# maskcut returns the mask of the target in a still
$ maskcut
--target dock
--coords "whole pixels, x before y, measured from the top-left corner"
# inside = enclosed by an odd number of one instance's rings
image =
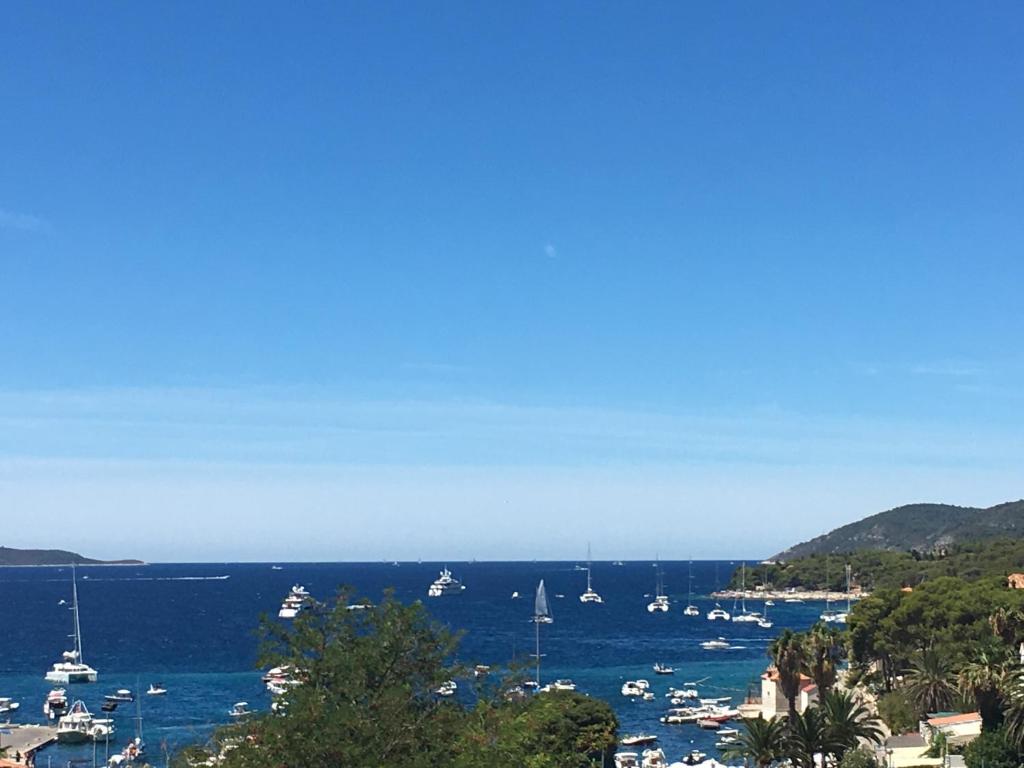
[[[19,754],[23,756],[29,753],[33,753],[56,741],[57,737],[57,727],[38,725],[0,724],[0,748],[6,749],[6,760],[11,761]]]

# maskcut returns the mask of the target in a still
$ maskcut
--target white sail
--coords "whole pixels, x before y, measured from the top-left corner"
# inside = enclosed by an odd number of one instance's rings
[[[543,579],[539,583],[537,590],[535,601],[535,610],[534,614],[535,618],[550,618],[551,615]]]

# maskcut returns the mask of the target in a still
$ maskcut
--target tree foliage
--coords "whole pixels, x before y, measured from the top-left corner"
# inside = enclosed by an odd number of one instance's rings
[[[587,766],[608,756],[616,743],[617,720],[607,703],[565,691],[531,696],[505,696],[512,681],[475,685],[468,695],[447,698],[437,695],[436,690],[449,679],[466,679],[465,668],[453,662],[460,638],[429,618],[421,604],[403,605],[388,592],[377,605],[364,608],[366,600],[354,601],[351,591],[343,590],[333,606],[317,606],[302,612],[289,627],[263,619],[261,666],[288,668],[296,682],[278,702],[278,712],[260,714],[218,732],[210,752],[219,755],[224,768],[321,768],[328,765],[362,768],[395,765],[412,768],[473,768]],[[194,759],[182,757],[178,764],[197,764]]]

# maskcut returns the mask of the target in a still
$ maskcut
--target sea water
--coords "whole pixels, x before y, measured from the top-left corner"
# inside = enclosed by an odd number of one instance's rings
[[[697,747],[715,757],[715,734],[690,725],[662,725],[658,719],[670,705],[664,695],[668,687],[696,681],[702,697],[732,696],[736,705],[765,668],[770,640],[785,627],[805,629],[816,620],[822,605],[779,603],[769,609],[774,628],[704,619],[715,603],[707,594],[724,585],[739,562],[694,562],[692,569],[694,603],[702,610],[699,617],[684,616],[690,569],[688,562],[593,563],[593,586],[604,597],[604,604],[582,604],[577,597],[586,589],[586,574],[576,562],[181,564],[79,567],[78,582],[84,660],[99,671],[99,683],[67,685],[69,699],[81,698],[99,718],[104,694],[126,687],[141,695],[144,732],[151,761],[164,752],[206,740],[215,727],[229,721],[228,712],[234,702],[247,701],[254,710],[266,710],[271,702],[256,668],[258,616],[274,615],[292,584],[302,584],[318,599],[330,598],[342,584],[373,600],[390,586],[401,601],[422,600],[436,620],[465,633],[459,652],[460,661],[501,666],[510,662],[529,663],[534,649],[533,598],[539,579],[544,579],[555,623],[541,626],[542,682],[571,677],[582,692],[610,701],[620,720],[622,733],[653,732],[672,761]],[[43,722],[42,705],[50,686],[42,677],[71,645],[71,573],[69,568],[0,568],[0,693],[22,703],[11,722]],[[94,747],[54,745],[41,754],[36,765],[63,765],[75,758],[91,762]],[[461,594],[428,599],[426,590],[444,564],[467,587]],[[134,734],[135,705],[123,703],[114,714],[119,730],[110,752],[118,751]],[[660,567],[672,605],[668,613],[649,613],[647,609]],[[623,681],[648,678],[655,700],[628,699],[619,694]],[[722,636],[735,647],[716,651],[702,649],[700,642]],[[156,681],[166,684],[167,696],[145,696],[145,688]],[[656,676],[651,668],[656,661],[675,667],[674,676]],[[749,610],[763,610],[759,602],[748,605]]]

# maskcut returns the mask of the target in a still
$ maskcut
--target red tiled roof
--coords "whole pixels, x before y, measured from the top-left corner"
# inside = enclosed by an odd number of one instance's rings
[[[929,725],[936,726],[951,725],[963,723],[976,722],[981,721],[981,715],[977,712],[965,713],[932,718],[927,721]]]

